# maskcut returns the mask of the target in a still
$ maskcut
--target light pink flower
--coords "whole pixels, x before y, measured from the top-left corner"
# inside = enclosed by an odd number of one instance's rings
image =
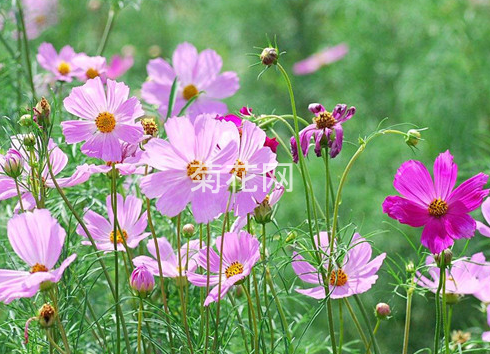
[[[141,240],[149,236],[151,234],[145,231],[147,224],[147,213],[141,214],[142,208],[142,202],[139,198],[129,195],[124,199],[120,194],[117,194],[117,220],[122,232],[122,235],[118,228],[116,235],[116,249],[119,251],[126,251],[124,241],[130,249],[137,247]],[[84,221],[99,250],[103,250],[108,252],[114,250],[114,217],[111,199],[109,194],[106,199],[106,205],[108,216],[108,220],[99,214],[89,210],[84,214]],[[87,236],[80,224],[77,228],[77,233],[87,238]],[[85,245],[91,245],[91,241],[81,241]]]
[[[210,273],[209,278],[209,285],[214,288],[210,291],[203,305],[208,306],[211,302],[215,302],[223,298],[232,286],[244,280],[250,274],[253,267],[260,258],[260,253],[259,249],[260,245],[259,241],[253,236],[243,231],[237,233],[225,233],[223,237],[217,237],[215,246],[219,252],[223,247],[221,274],[221,292],[219,292],[220,264],[220,257],[213,248],[209,248],[209,261],[208,258],[208,248],[206,247],[200,250],[197,261],[199,265]],[[195,273],[189,271],[187,276],[189,281],[195,286],[206,287],[208,280],[208,275]],[[209,262],[209,269],[206,268]]]
[[[7,227],[9,241],[16,254],[30,267],[30,271],[0,269],[0,302],[9,303],[15,299],[35,296],[43,284],[56,283],[61,279],[64,271],[75,259],[77,255],[73,254],[63,261],[58,269],[54,269],[59,259],[64,243],[66,234],[64,230],[46,209],[37,209],[32,212],[15,215],[9,221]]]
[[[481,208],[481,210],[484,218],[488,225],[489,222],[490,224],[490,198],[488,198],[482,203]],[[490,227],[486,225],[479,221],[476,221],[476,228],[483,236],[490,237]]]
[[[118,55],[114,55],[111,60],[107,68],[107,73],[106,71],[107,78],[113,79],[117,79],[119,77],[123,75],[132,67],[134,63],[134,59],[132,55],[128,55],[122,57]]]
[[[97,77],[86,82],[83,86],[73,88],[70,94],[64,101],[65,109],[70,113],[83,119],[76,121],[66,121],[61,123],[67,144],[71,144],[85,141],[81,148],[82,152],[91,157],[100,158],[107,162],[120,162],[122,158],[122,143],[138,144],[143,137],[143,127],[134,120],[144,115],[141,105],[136,97],[129,98],[129,87],[123,83],[107,80],[107,90],[105,90],[101,79]]]
[[[225,183],[229,177],[230,166],[236,161],[238,150],[236,141],[230,140],[225,144],[221,144],[222,135],[229,130],[230,122],[222,122],[203,116],[198,116],[193,125],[189,118],[185,117],[170,118],[165,125],[168,141],[156,138],[149,141],[146,145],[141,161],[160,171],[141,178],[140,188],[148,198],[157,198],[156,207],[162,214],[172,217],[177,215],[184,210],[187,204],[191,203],[194,217],[197,223],[207,223],[224,211],[229,194]]]
[[[62,48],[59,54],[56,51],[52,44],[44,42],[39,47],[37,56],[37,60],[41,67],[51,72],[56,80],[70,82],[80,74],[80,69],[75,65],[74,60],[77,56],[77,55],[71,46],[66,46]]]
[[[165,237],[157,238],[163,277],[174,278],[178,278],[181,274],[186,277],[187,271],[193,271],[197,269],[197,258],[200,242],[199,240],[192,240],[182,246],[180,250],[181,260],[180,266],[181,268],[179,273],[178,253],[174,251],[171,245]],[[157,254],[155,244],[153,239],[147,241],[147,248],[149,252],[153,257],[143,256],[138,256],[133,259],[133,264],[136,266],[140,266],[144,265],[153,275],[158,276],[160,275],[157,258]]]
[[[178,77],[178,88],[172,116],[177,115],[191,98],[202,92],[196,100],[187,110],[188,116],[195,117],[201,113],[225,114],[228,110],[226,104],[219,100],[232,96],[239,89],[239,80],[235,72],[224,72],[220,74],[222,66],[222,59],[214,50],[206,49],[199,54],[193,44],[183,43],[176,48],[172,58],[173,67],[167,62],[160,58],[151,60],[147,66],[149,80],[142,85],[142,98],[149,103],[159,106],[159,111],[162,117],[166,117],[170,92],[174,78]]]
[[[342,43],[333,47],[328,47],[323,49],[317,53],[305,59],[294,64],[293,71],[295,75],[305,75],[310,74],[317,71],[322,67],[330,64],[340,60],[347,54],[349,49],[347,45]]]
[[[81,53],[74,58],[73,62],[79,69],[78,80],[85,82],[96,77],[100,77],[104,83],[107,77],[106,73],[107,71],[106,58],[101,56],[96,56],[92,57],[85,54],[86,53]]]
[[[25,22],[27,38],[30,40],[37,38],[44,30],[56,24],[58,20],[57,14],[58,10],[58,0],[22,0],[24,15],[24,22]]]
[[[325,274],[329,282],[328,286],[331,299],[337,299],[363,293],[369,290],[376,281],[378,277],[376,274],[381,266],[386,256],[385,252],[370,261],[372,253],[371,245],[356,232],[352,239],[349,249],[341,262],[341,266],[333,265],[333,269],[331,274]],[[308,289],[296,289],[297,292],[318,299],[322,299],[326,297],[325,288],[320,271],[308,262],[299,254],[295,252],[293,258],[292,265],[293,269],[300,279],[308,283],[315,284],[320,284],[320,286]],[[320,232],[320,248],[328,255],[329,237],[326,232]],[[325,269],[328,269],[328,261],[325,256],[322,265]]]

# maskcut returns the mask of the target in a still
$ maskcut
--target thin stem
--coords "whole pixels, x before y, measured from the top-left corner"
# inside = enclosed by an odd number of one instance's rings
[[[230,293],[228,293],[228,297],[230,301],[236,312],[237,318],[243,339],[246,353],[248,353],[250,352],[248,346],[248,344],[246,339],[247,337],[244,328],[245,327],[240,314],[239,309],[236,305],[236,303],[233,297]]]
[[[33,77],[31,64],[30,57],[30,53],[25,25],[24,15],[21,0],[17,0],[17,4],[22,33],[23,39],[22,37],[26,58],[26,64],[27,68],[30,87],[32,92],[33,100],[36,101],[36,94]],[[20,37],[20,33],[19,36]]]
[[[368,342],[361,325],[354,311],[347,298],[343,298],[344,302],[358,331],[359,335],[360,335],[366,349],[368,349]],[[370,353],[369,349],[367,352]]]
[[[68,354],[60,348],[55,342],[52,337],[50,333],[50,329],[46,329],[46,331],[47,337],[49,341],[51,346],[55,348],[60,354]]]
[[[379,328],[381,322],[382,321],[378,318],[374,329],[372,333],[373,333],[373,336],[375,336]],[[371,346],[372,342],[371,340],[368,345],[368,347],[366,351],[366,353],[368,352]]]
[[[119,303],[119,278],[118,255],[118,248],[117,250],[118,241],[117,232],[118,234],[117,225],[117,203],[116,180],[116,174],[117,172],[114,164],[112,164],[111,177],[111,199],[113,215],[113,242],[114,250],[115,284],[115,297],[114,299],[116,303]],[[120,353],[120,318],[119,313],[120,312],[116,311],[116,350],[118,354]],[[123,236],[121,233],[121,239]]]
[[[255,313],[250,295],[246,287],[242,285],[242,288],[247,297],[249,308],[251,309],[254,335],[254,352],[252,353],[258,354],[259,350],[259,339],[258,335],[257,322],[256,318]]]
[[[323,155],[325,166],[325,175],[326,179],[325,188],[325,221],[327,226],[327,230],[330,231],[330,220],[329,215],[330,217],[329,204],[329,197],[330,193],[329,191],[330,179],[329,166],[329,162],[328,147],[327,147],[325,148],[324,149],[324,157]]]
[[[441,314],[440,301],[440,295],[443,284],[443,272],[445,275],[445,267],[441,267],[440,269],[440,273],[439,282],[435,297],[436,315],[435,333],[434,338],[434,354],[438,354],[439,352],[440,331],[441,317],[440,319]],[[443,258],[445,257],[440,257]]]
[[[340,321],[339,328],[339,345],[338,350],[339,348],[339,354],[343,353],[342,352],[343,341],[344,333],[344,323],[343,314],[342,301],[338,301],[339,305],[339,323]]]
[[[99,56],[103,55],[103,53],[106,47],[109,35],[110,34],[113,27],[116,12],[112,6],[111,7],[109,11],[107,20],[102,37],[102,39],[97,51],[97,55]]]
[[[24,205],[23,207],[22,197],[19,186],[18,179],[16,178],[14,179],[15,183],[17,192],[19,198],[19,202],[20,208],[22,212],[25,212]]]
[[[57,326],[58,326],[62,339],[63,343],[65,347],[65,352],[69,354],[71,353],[70,348],[65,330],[62,324],[60,317],[60,313],[56,295],[52,289],[49,293],[50,296],[52,301],[53,301],[53,305],[57,314],[55,317],[56,317]]]
[[[369,329],[369,333],[373,346],[374,352],[377,354],[379,353],[379,347],[376,339],[373,332],[371,330],[371,324],[368,316],[363,304],[358,295],[354,295],[354,298],[361,312],[361,314],[368,329]]]
[[[414,290],[413,279],[413,277],[410,282],[410,286],[407,291],[407,292],[406,315],[404,333],[403,350],[402,354],[408,354],[409,333],[410,331],[411,314],[412,300]]]
[[[140,354],[141,354],[141,330],[142,326],[143,306],[143,300],[140,298],[139,304],[138,319],[137,339],[137,353]]]
[[[275,351],[274,350],[274,333],[272,320],[272,316],[269,309],[268,299],[267,292],[267,286],[264,285],[263,288],[264,303],[269,320],[270,333],[271,347],[271,352]],[[264,271],[267,273],[268,269],[266,255],[266,224],[262,222],[262,252],[261,256],[264,267]]]
[[[443,326],[445,341],[445,353],[448,354],[450,353],[449,342],[449,327],[450,327],[447,320],[447,308],[446,281],[446,274],[445,270],[442,274],[443,276],[442,297],[442,306],[443,322]]]
[[[210,265],[210,258],[211,236],[210,225],[208,221],[206,229],[207,229],[206,252],[206,259],[207,257],[206,264],[207,273],[206,284],[206,296],[208,296],[210,287],[210,271],[209,273]],[[206,306],[206,320],[205,343],[205,352],[203,353],[207,354],[207,352],[209,345],[209,325],[210,313],[209,306]]]

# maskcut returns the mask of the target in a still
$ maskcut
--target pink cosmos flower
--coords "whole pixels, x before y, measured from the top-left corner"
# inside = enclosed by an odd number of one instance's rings
[[[58,269],[54,269],[61,254],[66,235],[65,231],[51,215],[47,209],[37,209],[32,212],[15,215],[8,221],[7,228],[9,241],[17,255],[30,267],[30,271],[0,269],[0,302],[9,303],[15,299],[34,296],[42,286],[51,283],[57,283],[61,278],[65,269],[74,261],[77,255],[73,254],[63,261]]]
[[[106,76],[111,79],[116,79],[121,76],[125,74],[134,64],[134,59],[132,55],[127,55],[122,57],[118,55],[114,55],[111,60],[107,68]]]
[[[106,58],[99,56],[90,57],[84,53],[80,53],[82,54],[77,55],[73,60],[74,65],[78,67],[79,71],[78,78],[80,81],[85,82],[96,77],[100,77],[104,83],[107,77],[106,74],[107,71]]]
[[[141,175],[145,173],[145,168],[140,161],[143,151],[141,149],[139,144],[129,144],[124,141],[121,145],[121,151],[122,157],[120,162],[114,164],[115,169],[122,175],[128,176],[135,174]],[[86,165],[77,167],[78,170],[82,170],[89,174],[100,173],[109,173],[112,169],[112,163],[107,163],[103,165]]]
[[[27,38],[30,40],[37,38],[44,30],[56,24],[58,20],[57,16],[58,6],[58,0],[22,0],[24,13],[24,22],[25,22]]]
[[[207,255],[208,251],[207,247],[200,250],[197,261],[199,265],[210,273],[209,280],[209,285],[214,287],[208,295],[203,306],[208,306],[211,302],[215,302],[223,298],[232,286],[244,280],[250,273],[253,267],[260,258],[260,253],[259,249],[260,245],[259,241],[253,236],[243,231],[236,233],[225,233],[223,237],[217,237],[215,246],[219,252],[223,248],[222,260],[221,287],[221,292],[219,292],[219,287],[220,257],[213,248],[209,248],[209,269],[207,269],[208,260]],[[188,272],[188,280],[194,285],[200,287],[206,287],[208,276],[204,274],[200,274],[193,272]]]
[[[404,197],[396,196],[388,196],[383,203],[383,212],[402,223],[415,227],[425,226],[421,238],[421,244],[435,254],[453,245],[455,239],[470,238],[474,236],[476,225],[475,221],[468,213],[478,208],[489,193],[489,189],[482,189],[489,179],[486,174],[480,173],[465,181],[460,186],[453,190],[456,182],[458,167],[453,161],[453,156],[447,151],[438,156],[434,163],[434,183],[426,167],[421,162],[412,160],[405,162],[397,171],[394,181],[394,187]]]
[[[477,253],[469,259],[461,259],[453,262],[451,268],[446,270],[446,294],[456,294],[460,295],[473,294],[481,288],[481,276],[483,273],[482,264],[485,263],[485,258],[482,253]],[[431,292],[436,293],[438,287],[440,276],[440,269],[436,264],[433,256],[428,256],[426,259],[426,264],[431,279],[424,276],[419,272],[416,272],[417,277],[416,282],[419,286],[429,289]]]
[[[193,125],[189,118],[185,117],[170,118],[165,125],[168,141],[156,138],[149,141],[145,146],[145,150],[140,161],[160,171],[149,175],[142,178],[140,186],[143,193],[150,198],[157,198],[156,207],[162,214],[172,217],[178,215],[186,206],[190,202],[192,206],[192,212],[197,223],[205,223],[212,220],[221,213],[229,195],[225,186],[226,181],[229,177],[230,168],[236,160],[238,151],[237,142],[231,139],[217,147],[222,135],[230,130],[228,122],[222,122],[203,116],[198,116]]]
[[[486,306],[487,318],[488,325],[490,326],[490,263],[488,263],[482,253],[478,253],[474,255],[475,259],[472,257],[475,263],[470,266],[478,271],[479,287],[473,294],[476,298],[483,302]],[[490,342],[490,331],[482,333],[482,340],[485,341]]]
[[[335,265],[331,273],[326,275],[329,279],[329,289],[330,297],[334,299],[342,298],[363,293],[369,290],[376,281],[378,277],[376,274],[381,266],[386,256],[385,252],[370,261],[372,253],[371,245],[356,232],[352,239],[349,249],[344,257],[340,267]],[[320,284],[320,286],[308,289],[296,289],[297,292],[318,299],[326,298],[325,289],[320,271],[306,261],[301,255],[295,252],[293,258],[292,265],[293,269],[300,279],[308,283],[315,284]],[[329,235],[325,232],[320,232],[320,246],[323,251],[328,254],[329,242]],[[325,260],[322,265],[326,269],[328,269],[328,261]]]
[[[488,198],[482,203],[481,208],[482,213],[484,218],[488,225],[489,222],[490,224],[490,198]],[[490,227],[486,225],[479,221],[476,221],[476,228],[483,236],[490,237]]]
[[[343,43],[336,46],[325,48],[319,52],[305,59],[294,64],[293,71],[295,75],[305,75],[310,74],[317,71],[322,67],[330,64],[340,60],[347,54],[349,49],[347,45]]]
[[[173,67],[163,59],[159,58],[151,60],[147,66],[149,80],[142,85],[142,98],[150,104],[158,105],[160,114],[166,117],[171,87],[176,76],[178,80],[178,88],[172,116],[177,115],[191,98],[200,95],[187,110],[187,114],[192,117],[205,113],[225,114],[228,110],[226,104],[220,101],[235,94],[239,87],[239,79],[235,72],[224,72],[220,74],[222,66],[222,59],[214,50],[206,49],[199,54],[193,44],[183,43],[176,48],[172,58]]]
[[[343,131],[342,124],[348,120],[354,115],[356,111],[355,107],[347,108],[346,104],[340,104],[336,105],[332,113],[328,112],[321,104],[315,103],[309,105],[309,110],[314,114],[313,123],[302,130],[299,135],[301,148],[305,157],[307,156],[311,138],[313,137],[315,141],[315,152],[318,157],[322,156],[322,147],[327,145],[329,149],[329,153],[332,158],[336,157],[342,148],[343,138]],[[297,143],[293,136],[290,141],[293,159],[296,164],[299,161]]]
[[[76,121],[66,121],[61,123],[67,144],[71,144],[85,141],[81,148],[82,152],[91,157],[100,158],[107,162],[120,162],[122,158],[122,142],[137,144],[143,137],[143,127],[134,121],[145,114],[137,97],[128,98],[130,88],[123,83],[107,80],[107,90],[105,91],[101,78],[97,77],[86,82],[83,86],[73,88],[69,96],[63,100],[65,109],[70,113],[83,119]]]
[[[178,278],[181,274],[186,277],[187,271],[193,271],[197,269],[197,257],[200,246],[200,240],[192,240],[182,246],[180,251],[181,259],[180,267],[183,267],[179,270],[178,253],[174,251],[171,245],[165,237],[157,238],[163,277],[174,278]],[[144,265],[153,275],[158,276],[160,275],[157,258],[157,254],[154,241],[153,239],[147,241],[147,248],[149,252],[153,257],[143,256],[138,256],[133,259],[133,264],[138,267]]]
[[[136,267],[133,271],[130,278],[130,286],[135,290],[141,293],[145,293],[149,292],[153,289],[155,285],[155,281],[153,275],[144,265]]]
[[[145,231],[147,224],[147,213],[141,214],[142,208],[142,202],[139,198],[129,195],[125,199],[119,194],[117,194],[117,218],[121,231],[117,230],[116,237],[117,244],[116,247],[118,251],[126,251],[124,241],[130,249],[137,247],[141,240],[142,240],[151,234]],[[108,216],[108,220],[99,214],[89,210],[85,214],[84,221],[91,235],[95,241],[97,249],[109,252],[114,250],[114,217],[110,194],[106,199],[106,204]],[[80,225],[77,228],[77,232],[80,236],[88,237]],[[81,241],[85,245],[91,245],[91,241]]]
[[[78,55],[71,46],[66,46],[62,48],[59,54],[56,51],[52,44],[44,42],[39,47],[37,56],[37,60],[41,67],[51,72],[54,76],[56,80],[61,81],[70,82],[80,74],[80,69],[75,65],[74,60]]]

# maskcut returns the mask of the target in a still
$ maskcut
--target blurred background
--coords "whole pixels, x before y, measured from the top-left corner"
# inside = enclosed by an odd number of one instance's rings
[[[405,308],[404,291],[388,269],[392,268],[404,280],[404,263],[418,258],[398,229],[402,230],[414,242],[418,242],[422,229],[412,229],[395,223],[382,213],[381,204],[387,195],[396,193],[392,185],[393,176],[401,163],[409,159],[421,160],[430,167],[438,153],[450,149],[460,170],[459,181],[481,171],[489,173],[490,55],[490,0],[399,1],[385,0],[345,1],[319,0],[179,1],[145,0],[131,3],[118,14],[105,53],[107,57],[132,47],[136,63],[123,79],[137,95],[146,77],[146,65],[149,59],[159,56],[169,59],[177,44],[187,40],[201,50],[211,47],[223,57],[224,69],[239,73],[241,87],[236,95],[226,100],[231,112],[248,105],[258,114],[290,114],[291,109],[285,84],[279,73],[273,67],[257,79],[262,67],[250,67],[259,57],[246,54],[261,52],[253,47],[267,47],[267,37],[276,39],[280,50],[286,52],[279,60],[291,74],[299,115],[310,121],[309,103],[320,102],[330,111],[338,102],[355,106],[358,112],[344,127],[344,150],[332,163],[334,183],[357,148],[357,139],[371,134],[385,117],[384,127],[406,122],[429,128],[413,152],[399,136],[386,136],[376,139],[369,145],[351,172],[341,205],[341,216],[344,223],[350,220],[361,234],[370,234],[375,248],[381,252],[387,252],[392,259],[384,266],[377,284],[372,291],[362,296],[369,310],[379,301],[388,302],[392,306],[393,316],[389,323],[382,323],[378,337],[383,353],[401,352]],[[44,41],[52,42],[57,49],[67,44],[90,55],[94,55],[104,28],[110,3],[105,1],[61,0],[59,23],[31,42],[33,52]],[[410,352],[430,346],[433,338],[433,295],[414,297]],[[344,43],[350,48],[344,59],[322,68],[311,75],[293,76],[291,70],[294,63],[324,48]],[[304,196],[299,176],[295,176],[294,192],[285,195],[277,213],[277,220],[281,228],[296,226],[305,220]],[[475,327],[485,327],[486,321],[477,301],[467,298],[454,308],[453,329],[472,330],[475,340],[482,334]],[[308,164],[321,202],[324,195],[323,161],[310,154]],[[5,90],[7,77],[0,75],[3,107],[1,115],[12,116],[17,114],[8,98],[12,93]],[[327,335],[326,316],[320,316],[307,333],[317,338]],[[488,241],[478,234],[465,254],[481,249],[489,256]],[[281,270],[289,282],[294,277],[290,268]],[[304,305],[316,306],[316,300],[300,297]],[[356,337],[355,329],[349,327],[345,338]],[[285,153],[280,151],[280,162],[289,162]],[[0,60],[8,58],[0,50]],[[407,125],[398,129],[405,131],[412,127]],[[290,138],[284,128],[283,139]]]

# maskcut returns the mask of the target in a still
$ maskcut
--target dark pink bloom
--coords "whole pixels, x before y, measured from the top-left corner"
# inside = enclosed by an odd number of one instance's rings
[[[239,112],[241,112],[239,113],[245,116],[251,116],[252,114],[252,108],[250,108],[245,106],[241,108]]]
[[[73,61],[79,55],[74,51],[72,47],[68,45],[62,48],[59,54],[56,51],[52,44],[43,42],[38,49],[37,60],[42,68],[51,72],[54,76],[56,80],[70,82],[80,74],[80,70]]]
[[[220,74],[222,66],[222,58],[213,50],[207,49],[199,53],[193,45],[188,43],[183,43],[177,46],[172,58],[172,66],[161,58],[151,60],[147,66],[149,80],[143,84],[141,95],[146,102],[159,106],[159,111],[162,117],[166,117],[171,87],[176,76],[178,80],[178,88],[172,116],[177,115],[190,99],[202,92],[189,108],[186,113],[192,118],[204,113],[224,115],[228,110],[226,104],[220,100],[232,96],[239,89],[239,79],[235,72],[224,72]]]
[[[279,143],[275,137],[274,138],[270,138],[266,136],[266,137],[265,141],[264,146],[269,147],[272,151],[273,153],[277,153],[277,148],[279,144]]]
[[[317,71],[323,66],[328,65],[342,59],[348,52],[348,46],[343,43],[333,47],[329,47],[325,48],[319,52],[299,62],[295,63],[293,67],[293,71],[295,75],[305,75],[310,74]]]
[[[467,180],[455,189],[458,167],[453,161],[453,156],[447,151],[438,156],[434,163],[434,182],[427,169],[421,162],[412,160],[405,162],[397,171],[394,181],[394,187],[402,196],[388,196],[383,203],[383,211],[393,218],[404,224],[414,227],[424,227],[421,238],[421,244],[435,254],[439,253],[452,245],[456,239],[473,237],[476,227],[475,220],[468,214],[481,206],[484,197],[488,196],[489,190],[483,188],[488,179],[488,175],[480,173]]]
[[[107,78],[112,79],[116,79],[124,74],[132,67],[134,63],[134,59],[132,55],[124,56],[122,57],[118,55],[114,55],[111,60],[107,68],[107,73],[106,71]]]
[[[242,124],[242,119],[236,115],[230,114],[229,115],[221,116],[220,115],[216,116],[216,119],[220,121],[225,121],[234,123],[237,128],[237,129],[241,130]]]
[[[133,289],[141,293],[146,293],[154,289],[155,283],[153,274],[143,265],[136,267],[133,271],[130,277],[130,284]]]
[[[332,113],[328,112],[321,104],[315,103],[309,105],[309,110],[314,114],[313,123],[302,130],[299,137],[302,151],[305,157],[307,156],[311,138],[313,137],[315,141],[315,153],[319,158],[322,154],[322,147],[328,145],[330,157],[335,158],[342,149],[343,137],[343,131],[342,124],[348,120],[354,115],[356,111],[355,107],[347,108],[346,104],[340,104],[336,105]],[[293,136],[290,141],[293,158],[293,162],[297,163],[299,158],[298,153],[297,142]]]

